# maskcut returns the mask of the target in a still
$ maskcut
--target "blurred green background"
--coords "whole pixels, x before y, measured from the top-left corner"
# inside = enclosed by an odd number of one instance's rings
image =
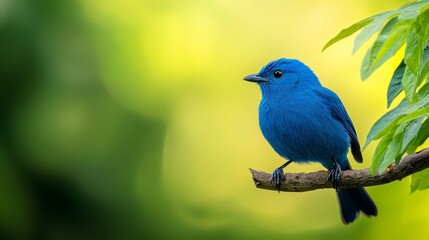
[[[257,86],[241,80],[245,75],[258,72],[266,62],[282,57],[299,58],[313,69],[323,84],[338,93],[350,114],[362,143],[372,125],[386,110],[385,94],[390,77],[401,58],[392,59],[365,82],[360,81],[359,72],[363,49],[351,58],[352,38],[342,41],[321,54],[322,46],[340,30],[357,21],[380,12],[397,8],[407,1],[340,1],[290,1],[268,0],[251,2],[216,0],[197,1],[149,0],[60,0],[0,0],[0,239],[322,239],[326,238],[343,239],[427,239],[429,219],[428,190],[409,195],[409,179],[367,189],[379,207],[379,216],[371,219],[362,216],[353,224],[345,227],[341,222],[334,190],[321,190],[304,193],[280,193],[255,189],[248,167],[270,172],[284,161],[273,151],[260,132],[257,117],[257,108],[261,96]],[[286,170],[296,172],[323,169],[318,165],[293,165]],[[353,164],[355,168],[369,167],[374,147],[373,143],[364,153],[364,165]]]

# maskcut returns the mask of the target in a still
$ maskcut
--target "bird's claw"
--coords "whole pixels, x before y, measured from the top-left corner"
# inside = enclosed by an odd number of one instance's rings
[[[285,176],[282,168],[276,168],[272,174],[271,179],[271,183],[275,185],[278,191],[279,192],[280,192],[280,188],[283,181],[284,183],[285,177]]]
[[[334,166],[330,171],[328,175],[327,181],[328,181],[332,182],[333,188],[337,190],[338,192],[338,186],[340,178],[341,170],[341,168],[339,164],[335,162]]]

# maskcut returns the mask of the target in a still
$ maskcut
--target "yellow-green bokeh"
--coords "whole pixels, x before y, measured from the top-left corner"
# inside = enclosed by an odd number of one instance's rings
[[[98,216],[98,209],[112,219],[94,231],[78,228],[64,216],[59,217],[61,224],[42,226],[43,232],[52,238],[94,237],[112,222],[119,229],[129,229],[127,237],[206,239],[278,238],[305,239],[339,238],[356,239],[412,238],[423,239],[429,236],[425,226],[429,224],[428,192],[418,192],[409,196],[409,179],[367,189],[379,208],[379,216],[371,219],[362,216],[348,227],[341,223],[334,190],[321,190],[304,193],[280,193],[255,189],[248,167],[270,172],[284,161],[273,151],[260,132],[257,117],[257,108],[261,96],[257,86],[241,80],[245,75],[257,72],[267,62],[282,57],[300,59],[312,68],[324,86],[333,90],[339,95],[353,120],[361,144],[372,125],[386,110],[386,93],[388,82],[402,56],[390,60],[365,82],[360,80],[359,70],[366,46],[351,57],[353,38],[342,41],[321,53],[323,45],[340,30],[370,15],[397,8],[407,1],[278,1],[242,1],[208,0],[204,1],[96,0],[64,1],[44,0],[37,3],[25,0],[6,0],[0,3],[0,22],[4,41],[13,46],[22,46],[15,39],[25,38],[22,43],[26,62],[13,64],[7,58],[2,59],[3,66],[23,66],[1,71],[6,87],[21,82],[28,85],[20,96],[9,95],[2,100],[17,101],[4,122],[5,136],[0,143],[0,195],[8,196],[0,199],[0,228],[15,237],[32,235],[40,226],[36,224],[43,212],[33,195],[31,179],[65,182],[78,194],[73,201],[91,202],[91,216]],[[291,164],[286,171],[298,172],[320,170],[322,166]],[[370,166],[374,143],[364,151],[364,164],[351,163],[355,169]],[[112,238],[121,238],[123,231],[117,230]],[[8,164],[16,159],[20,159],[20,165]],[[86,226],[93,229],[93,218]]]

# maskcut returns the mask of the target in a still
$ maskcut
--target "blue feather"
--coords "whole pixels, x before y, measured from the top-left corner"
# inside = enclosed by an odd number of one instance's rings
[[[269,63],[257,74],[246,76],[245,80],[257,82],[262,90],[262,99],[259,106],[259,122],[261,130],[265,138],[279,155],[293,162],[302,163],[318,162],[330,170],[335,169],[335,164],[339,165],[342,170],[352,169],[346,156],[350,147],[354,158],[358,162],[362,162],[362,156],[355,128],[340,99],[335,93],[321,85],[317,77],[310,68],[298,60],[282,58]],[[360,210],[369,216],[377,216],[377,208],[369,196],[363,188],[338,190],[338,196],[343,222],[350,223],[357,217]]]
[[[329,108],[331,112],[331,115],[341,123],[342,123],[348,134],[350,138],[351,149],[354,158],[357,162],[362,163],[363,159],[360,148],[360,144],[359,144],[355,128],[354,127],[352,121],[348,115],[343,105],[337,95],[332,91],[326,88],[322,88],[319,94],[325,101],[325,103]]]

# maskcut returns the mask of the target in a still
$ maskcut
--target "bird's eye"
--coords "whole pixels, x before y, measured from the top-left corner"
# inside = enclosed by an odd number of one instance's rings
[[[273,74],[275,78],[280,78],[283,74],[283,72],[279,70],[276,70]]]

